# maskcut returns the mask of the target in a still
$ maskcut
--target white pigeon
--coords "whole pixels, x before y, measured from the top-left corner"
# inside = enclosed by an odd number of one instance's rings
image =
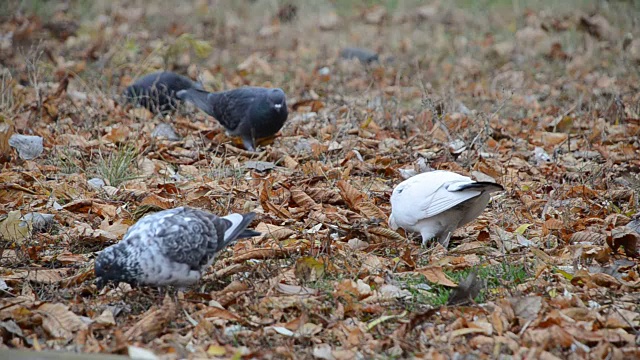
[[[145,216],[130,228],[120,242],[101,251],[95,262],[95,273],[98,287],[102,288],[106,282],[125,282],[133,285],[174,286],[182,288],[197,282],[213,262],[217,254],[231,243],[240,238],[246,238],[260,235],[260,233],[246,228],[255,217],[255,213],[240,214],[234,213],[221,217],[205,211],[188,207],[178,207]]]
[[[468,177],[444,170],[436,170],[416,175],[402,182],[395,187],[391,196],[392,211],[389,220],[390,227],[395,231],[399,226],[406,230],[420,233],[422,237],[422,244],[425,245],[430,239],[435,238],[446,248],[454,230],[468,223],[476,218],[482,213],[489,201],[491,192],[505,190],[501,185],[491,182],[477,182]]]

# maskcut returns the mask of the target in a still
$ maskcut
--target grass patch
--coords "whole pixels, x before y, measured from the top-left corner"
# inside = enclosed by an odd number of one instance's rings
[[[83,170],[80,164],[81,162],[81,155],[77,150],[69,148],[58,148],[53,162],[59,169],[61,173],[66,174],[74,174],[78,173]]]
[[[512,290],[518,285],[524,283],[529,276],[525,268],[522,264],[515,264],[503,263],[498,265],[474,267],[459,271],[445,271],[446,274],[458,284],[462,281],[474,270],[478,272],[478,279],[486,282],[486,287],[482,289],[478,295],[474,300],[477,303],[483,303],[490,299],[494,294]],[[408,306],[429,305],[436,307],[446,305],[450,295],[453,289],[445,286],[429,284],[423,275],[413,276],[402,280],[402,285],[414,295],[414,302]]]
[[[132,145],[125,145],[119,147],[116,152],[111,152],[106,158],[101,151],[98,154],[98,160],[93,172],[96,176],[101,178],[106,181],[109,185],[116,187],[127,181],[138,178],[137,172],[133,170],[134,166],[133,166],[138,154],[137,150]]]

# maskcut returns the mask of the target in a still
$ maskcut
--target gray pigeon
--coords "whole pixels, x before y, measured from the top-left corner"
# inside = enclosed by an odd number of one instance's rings
[[[340,53],[340,57],[346,59],[358,59],[361,63],[365,64],[369,64],[374,62],[379,61],[379,55],[376,53],[367,49],[361,48],[356,48],[349,47],[342,49]]]
[[[201,89],[202,85],[184,76],[171,72],[154,72],[138,79],[124,91],[123,95],[127,101],[140,105],[155,113],[165,114],[173,110],[177,107],[178,100],[175,94],[181,90],[194,88]]]
[[[100,289],[108,282],[124,282],[135,285],[167,286],[171,285],[183,288],[197,282],[212,263],[218,253],[231,243],[240,238],[250,238],[261,234],[246,228],[256,215],[252,212],[245,214],[234,213],[221,217],[205,211],[188,207],[178,207],[145,216],[131,227],[120,242],[101,251],[95,262],[95,274],[98,279],[96,284]]]
[[[181,100],[190,101],[209,115],[214,117],[227,131],[228,135],[241,137],[246,150],[255,151],[257,139],[273,136],[281,129],[287,119],[288,113],[286,102],[286,96],[283,90],[278,88],[243,87],[236,89],[222,92],[212,93],[196,89],[189,89],[180,91],[176,94]]]

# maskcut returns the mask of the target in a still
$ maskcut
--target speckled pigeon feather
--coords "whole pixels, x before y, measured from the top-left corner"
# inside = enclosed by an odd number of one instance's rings
[[[175,109],[179,100],[176,95],[178,91],[192,88],[197,89],[202,89],[201,84],[181,75],[171,72],[154,72],[138,79],[124,91],[123,96],[130,102],[136,103],[146,108],[155,113],[166,113]]]
[[[261,234],[246,228],[255,216],[255,213],[240,214],[236,213],[221,217],[205,211],[187,207],[180,207],[155,213],[144,217],[131,227],[119,243],[105,249],[100,253],[95,263],[95,272],[100,288],[106,281],[125,282],[133,284],[163,286],[172,285],[183,287],[197,282],[214,260],[217,254],[236,239],[256,236]]]
[[[180,91],[176,94],[180,99],[194,103],[200,109],[216,119],[227,131],[229,135],[240,137],[248,150],[254,151],[257,139],[269,137],[276,134],[283,126],[288,116],[286,101],[286,96],[282,89],[277,88],[243,87],[237,89],[215,93],[210,93],[202,90],[194,89]]]
[[[389,220],[389,224],[392,229],[403,228],[407,230],[421,233],[424,244],[434,237],[446,248],[453,231],[478,217],[483,211],[489,201],[491,192],[504,190],[501,185],[491,182],[477,182],[468,177],[447,171],[438,170],[418,174],[400,183],[394,188],[391,198],[392,211]]]

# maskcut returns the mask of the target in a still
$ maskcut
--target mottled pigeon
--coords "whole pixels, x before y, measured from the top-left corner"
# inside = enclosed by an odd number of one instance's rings
[[[491,192],[505,190],[501,185],[491,182],[477,182],[468,177],[447,171],[439,170],[422,173],[414,176],[397,185],[393,191],[391,198],[392,212],[389,219],[389,225],[394,230],[401,227],[407,230],[421,233],[423,245],[435,237],[446,249],[449,243],[450,237],[454,230],[472,221],[482,213],[489,201]]]
[[[201,89],[202,85],[184,76],[171,72],[154,72],[140,78],[127,88],[123,94],[127,101],[135,103],[146,108],[155,113],[159,113],[164,114],[175,109],[178,102],[176,95],[178,91],[192,88]]]
[[[274,135],[281,129],[287,118],[288,112],[285,92],[279,88],[243,87],[237,89],[215,93],[211,93],[196,89],[191,89],[180,91],[176,94],[180,99],[194,103],[197,107],[216,119],[227,131],[228,135],[241,137],[246,150],[255,151],[256,140]]]
[[[95,273],[98,287],[102,288],[106,282],[124,282],[135,285],[167,286],[171,285],[183,288],[197,282],[212,263],[218,253],[231,243],[240,238],[250,238],[261,234],[246,228],[256,215],[252,212],[245,214],[234,213],[221,217],[205,211],[188,207],[178,207],[145,216],[131,227],[120,242],[101,251],[95,262]]]

